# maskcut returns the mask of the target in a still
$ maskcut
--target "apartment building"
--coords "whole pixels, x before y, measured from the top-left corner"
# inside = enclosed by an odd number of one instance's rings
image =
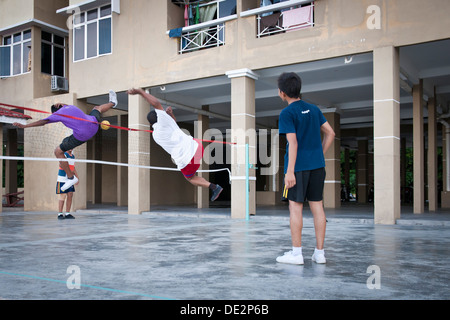
[[[418,214],[450,206],[450,171],[446,160],[450,147],[449,107],[450,95],[450,21],[447,17],[450,5],[447,0],[286,0],[214,0],[210,1],[156,0],[4,0],[0,2],[0,103],[50,112],[50,104],[57,102],[76,105],[87,112],[95,105],[106,102],[108,89],[114,89],[119,95],[119,107],[104,115],[112,124],[127,128],[149,130],[147,114],[151,107],[140,97],[127,95],[126,90],[132,87],[142,87],[158,97],[164,105],[173,107],[180,126],[198,139],[227,141],[234,144],[206,143],[203,170],[226,168],[231,169],[231,181],[226,171],[201,174],[225,187],[221,203],[230,206],[232,218],[243,218],[246,213],[246,186],[245,143],[250,144],[249,212],[254,215],[258,205],[279,205],[285,140],[277,133],[278,115],[285,106],[278,96],[276,80],[283,71],[297,72],[303,79],[302,99],[318,105],[336,132],[336,140],[326,155],[326,178],[324,204],[327,208],[339,208],[341,204],[341,181],[348,182],[348,168],[341,164],[341,151],[357,150],[358,202],[367,203],[372,191],[375,223],[392,224],[400,217],[405,171],[403,160],[407,146],[414,149],[414,212]],[[75,209],[84,208],[89,203],[112,203],[127,207],[130,215],[150,211],[153,205],[210,206],[208,191],[194,188],[177,172],[145,169],[133,166],[174,167],[169,156],[154,142],[149,132],[112,129],[98,132],[95,138],[74,151],[77,158],[130,164],[130,167],[77,162],[77,170],[81,178],[74,202]],[[25,210],[56,210],[54,188],[57,170],[57,162],[25,161]],[[6,122],[2,124],[5,143],[23,143],[25,157],[53,157],[53,150],[68,133],[66,128],[58,124],[19,131]],[[438,183],[438,148],[443,148],[442,193]],[[44,113],[25,111],[27,116],[37,119],[45,117]],[[12,129],[18,131],[16,136],[8,134]]]

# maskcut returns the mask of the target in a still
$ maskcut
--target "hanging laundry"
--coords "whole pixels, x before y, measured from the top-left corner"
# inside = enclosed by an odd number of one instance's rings
[[[198,2],[196,8],[195,20],[195,24],[199,24],[197,23],[201,22],[200,19],[199,6]]]
[[[311,6],[307,6],[299,8],[283,12],[283,28],[288,29],[287,31],[291,31],[310,26],[311,24]]]
[[[172,38],[178,37],[179,39],[182,35],[182,29],[184,28],[178,28],[174,29],[171,29],[169,32],[169,37]]]
[[[269,16],[266,16],[261,18],[261,27],[263,28],[270,27],[274,27],[278,25],[279,19],[281,14],[280,11]]]

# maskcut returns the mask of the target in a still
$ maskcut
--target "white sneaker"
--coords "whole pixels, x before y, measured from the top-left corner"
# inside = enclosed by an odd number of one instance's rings
[[[276,258],[276,261],[280,263],[292,264],[299,265],[303,265],[304,263],[303,255],[293,255],[293,252],[291,251],[287,252],[285,252],[283,256],[280,256]]]
[[[324,264],[326,263],[326,259],[324,255],[324,254],[314,252],[314,254],[312,256],[312,261],[317,263],[320,264]]]
[[[78,182],[78,178],[75,176],[74,175],[73,179],[66,179],[66,183],[65,181],[64,186],[61,187],[61,191],[65,191]]]
[[[118,104],[117,95],[113,90],[110,90],[109,93],[109,102],[113,103],[114,104],[113,108],[116,108]]]

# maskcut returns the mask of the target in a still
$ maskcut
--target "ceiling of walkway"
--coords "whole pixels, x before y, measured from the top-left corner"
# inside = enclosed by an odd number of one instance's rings
[[[258,128],[276,128],[279,113],[287,105],[278,98],[277,79],[282,72],[296,72],[301,76],[303,83],[302,95],[304,100],[316,104],[322,109],[336,108],[341,114],[341,130],[373,127],[373,63],[372,52],[356,55],[266,69],[253,70],[258,76],[256,83],[256,122]],[[424,83],[424,97],[425,101],[436,91],[439,113],[449,113],[450,91],[450,60],[448,56],[450,49],[450,40],[439,41],[414,45],[400,48],[401,116],[401,124],[412,124],[412,100],[411,87],[422,79]],[[215,77],[165,85],[161,87],[150,88],[152,94],[174,107],[178,122],[193,122],[198,118],[191,108],[199,109],[207,104],[212,113],[221,115],[221,117],[210,117],[210,127],[225,130],[230,127],[231,91],[231,79],[224,75]],[[127,110],[127,94],[123,91],[119,96],[119,109]],[[91,102],[104,101],[104,97],[95,97],[87,100]],[[341,143],[351,145],[351,136]],[[426,123],[427,111],[425,107],[424,114]]]

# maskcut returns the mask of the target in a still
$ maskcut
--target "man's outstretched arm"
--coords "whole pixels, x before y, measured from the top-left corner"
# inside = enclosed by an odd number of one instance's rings
[[[134,87],[126,92],[131,95],[139,94],[156,109],[163,110],[164,110],[161,104],[157,98],[150,94],[146,92],[141,88],[135,89]]]
[[[24,125],[20,123],[15,122],[13,125],[20,128],[26,128],[42,126],[46,125],[49,121],[47,120],[40,120]]]
[[[172,107],[169,106],[166,110],[165,110],[167,114],[171,116],[174,120],[176,123],[176,118],[173,112]]]

